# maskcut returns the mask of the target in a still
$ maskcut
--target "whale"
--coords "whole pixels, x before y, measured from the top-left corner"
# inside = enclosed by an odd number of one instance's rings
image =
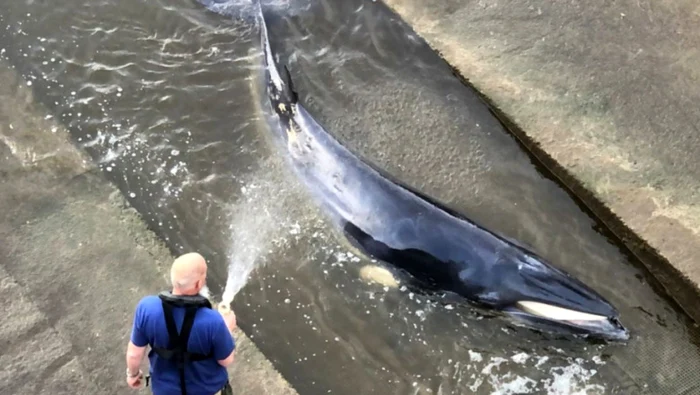
[[[265,14],[259,4],[258,20],[264,77],[261,82],[269,127],[293,172],[311,193],[313,199],[347,240],[366,255],[406,274],[428,290],[456,296],[465,303],[503,315],[515,323],[539,331],[588,338],[593,337],[612,341],[629,339],[629,332],[621,323],[618,311],[604,298],[590,287],[554,265],[535,252],[505,236],[481,226],[461,213],[397,180],[375,165],[350,151],[320,125],[301,103],[288,66],[277,61],[269,40]]]

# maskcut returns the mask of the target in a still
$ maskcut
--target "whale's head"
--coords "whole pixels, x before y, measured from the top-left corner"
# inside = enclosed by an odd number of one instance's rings
[[[574,277],[554,267],[542,258],[528,252],[521,250],[516,256],[517,276],[512,280],[519,286],[512,292],[511,303],[504,311],[513,318],[537,327],[566,333],[611,340],[628,340],[629,331],[620,323],[618,311],[604,298],[590,287]]]
[[[612,341],[623,341],[629,339],[629,332],[621,323],[617,315],[600,315],[588,313],[584,311],[565,308],[554,304],[522,300],[503,310],[506,314],[527,326],[551,332],[569,334]]]
[[[467,278],[462,275],[462,280],[473,290],[478,290],[477,298],[480,302],[496,307],[519,323],[529,327],[545,331],[613,341],[625,340],[629,339],[629,332],[620,322],[618,311],[604,298],[591,288],[572,276],[556,268],[541,258],[524,250],[516,248],[500,255],[494,266],[486,274],[470,273]]]

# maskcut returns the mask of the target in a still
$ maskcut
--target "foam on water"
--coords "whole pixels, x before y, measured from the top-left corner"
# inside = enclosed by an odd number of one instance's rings
[[[588,367],[589,363],[581,358],[563,358],[560,363],[546,367],[542,365],[550,357],[534,355],[522,352],[515,353],[508,358],[497,356],[485,357],[480,353],[471,349],[467,351],[469,355],[469,361],[456,361],[449,359],[446,368],[453,371],[453,376],[457,379],[457,383],[475,393],[484,393],[504,395],[513,394],[531,394],[561,395],[576,394],[582,395],[605,394],[607,389],[601,385],[588,383],[597,373],[597,369]],[[453,391],[444,393],[461,393]]]
[[[267,10],[271,11],[275,14],[296,15],[301,12],[307,11],[313,3],[313,0],[294,1],[293,3],[289,0],[196,0],[210,11],[218,14],[236,19],[243,19],[253,21],[257,16],[259,3]]]

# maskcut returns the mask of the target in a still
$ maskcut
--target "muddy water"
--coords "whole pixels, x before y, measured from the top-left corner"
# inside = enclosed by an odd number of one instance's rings
[[[229,263],[258,265],[234,301],[241,325],[302,394],[351,394],[632,393],[677,394],[698,392],[700,364],[697,329],[648,284],[644,273],[562,189],[542,174],[470,91],[451,76],[449,70],[412,32],[380,3],[369,1],[298,1],[267,5],[271,11],[270,32],[283,60],[287,60],[303,102],[325,127],[348,147],[405,182],[449,204],[484,225],[519,240],[595,288],[617,306],[633,337],[627,345],[605,345],[573,342],[533,333],[472,309],[403,290],[386,288],[361,281],[358,270],[371,261],[354,251],[330,225],[285,165],[283,154],[272,144],[260,106],[260,52],[249,6],[234,2],[220,9],[226,16],[210,12],[194,1],[101,1],[67,0],[60,2],[32,1],[4,2],[0,19],[0,57],[17,69],[52,114],[68,126],[77,144],[86,149],[175,252],[197,249],[211,260],[211,290],[220,295]]]

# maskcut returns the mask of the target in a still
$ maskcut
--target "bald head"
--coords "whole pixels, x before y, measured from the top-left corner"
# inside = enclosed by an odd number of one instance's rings
[[[189,295],[197,295],[205,284],[207,269],[207,265],[205,260],[199,253],[188,253],[178,257],[173,263],[171,269],[171,280],[174,294]]]

